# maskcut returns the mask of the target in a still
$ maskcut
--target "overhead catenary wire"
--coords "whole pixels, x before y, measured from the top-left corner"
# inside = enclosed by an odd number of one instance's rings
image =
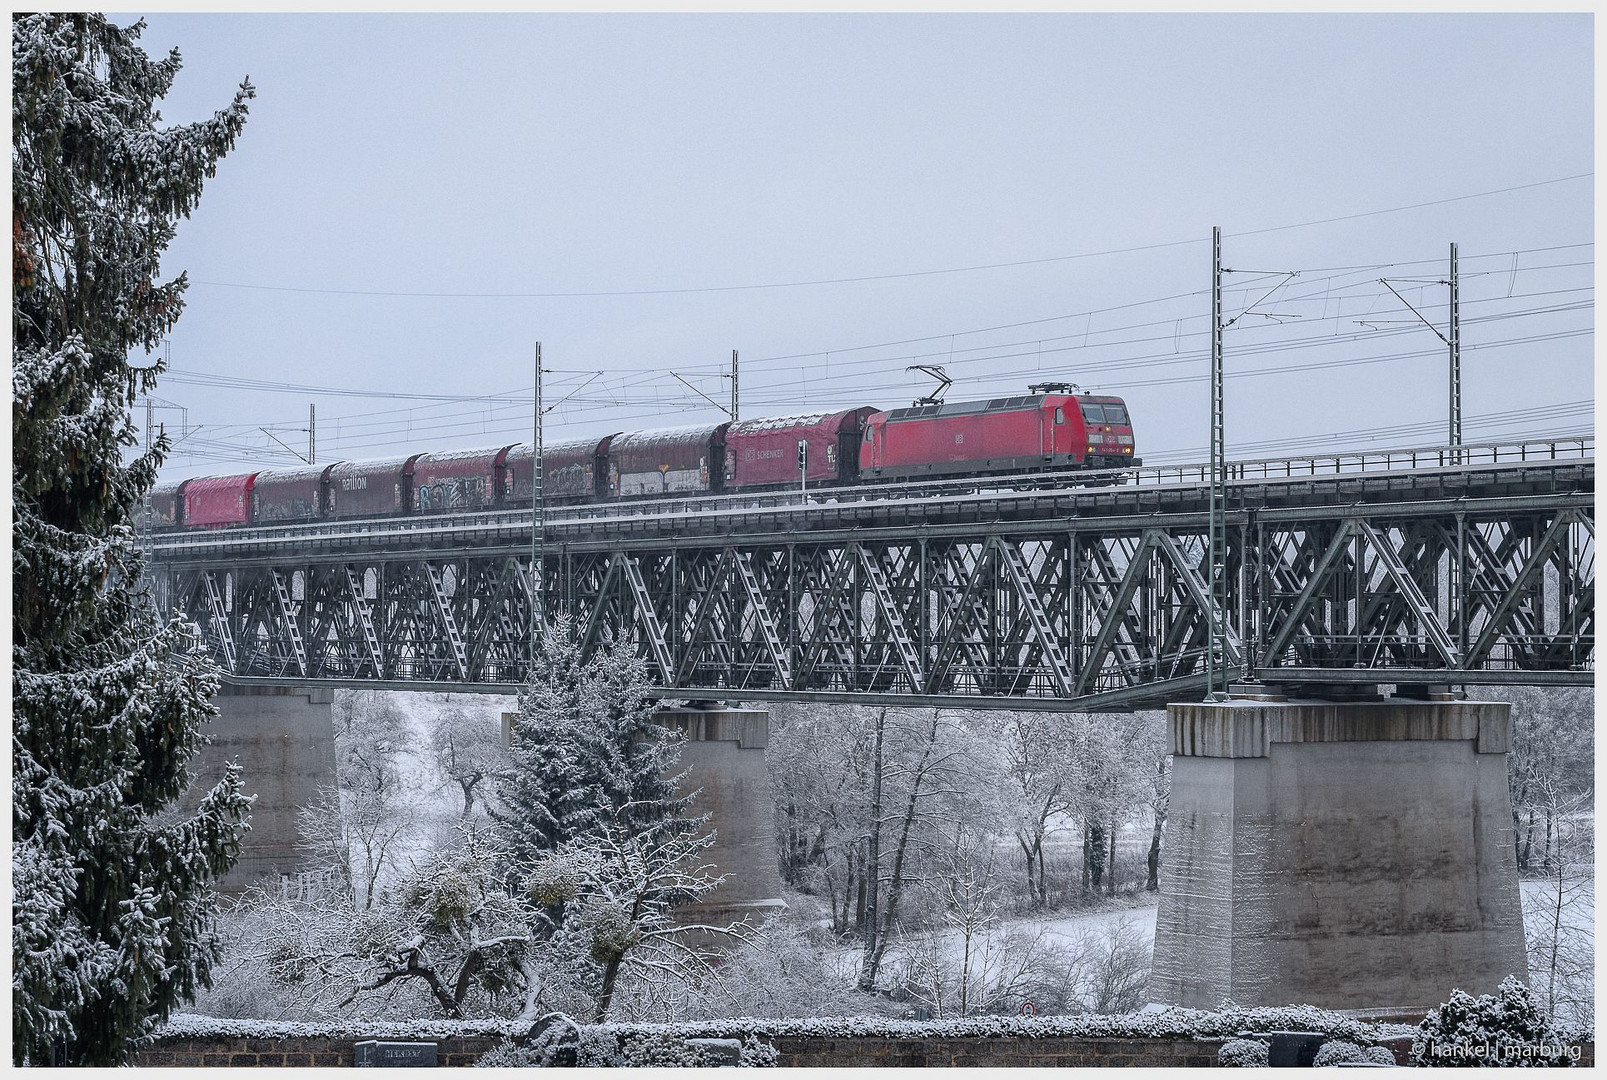
[[[1187,350],[1203,314],[1158,310],[1154,318],[1094,329],[1094,317],[1198,299],[1206,290],[1191,290],[1118,305],[897,340],[768,356],[743,355],[745,366],[831,356],[831,383],[782,389],[756,372],[745,380],[744,400],[784,410],[815,409],[816,403],[908,389],[907,381],[888,382],[886,369],[940,354],[850,356],[935,340],[974,337],[1083,319],[1081,331],[1033,336],[1030,342],[991,342],[953,347],[953,363],[987,370],[974,394],[986,394],[988,386],[1026,374],[1038,377],[1047,358],[1056,370],[1079,377],[1120,372],[1119,386],[1161,386],[1198,379],[1190,374],[1153,379],[1131,379],[1132,371],[1189,365],[1201,361]],[[171,382],[227,389],[399,400],[420,404],[348,414],[320,423],[321,449],[326,431],[343,425],[357,431],[334,436],[337,452],[395,445],[403,431],[420,438],[497,437],[500,420],[528,413],[527,388],[482,395],[452,395],[330,387],[217,375],[187,370],[173,371]],[[1235,359],[1252,360],[1268,352],[1298,354],[1327,345],[1365,340],[1380,342],[1414,327],[1348,330],[1343,324],[1357,321],[1358,313],[1344,307],[1380,304],[1384,290],[1377,287],[1380,271],[1399,283],[1411,279],[1413,269],[1440,265],[1437,259],[1383,261],[1304,269],[1296,283],[1285,282],[1273,309],[1282,311],[1302,305],[1323,304],[1320,314],[1307,309],[1297,336],[1280,335],[1278,326],[1242,323],[1233,330],[1244,338],[1234,351]],[[560,427],[599,427],[598,410],[610,410],[606,423],[621,424],[666,413],[707,411],[704,405],[671,398],[655,389],[671,378],[713,379],[725,374],[725,366],[666,363],[663,370],[603,369],[603,378],[590,369],[570,376],[598,380],[585,394],[577,391],[560,415]],[[1585,249],[1593,245],[1580,242],[1462,257],[1462,278],[1489,277],[1507,281],[1508,294],[1463,302],[1463,309],[1508,307],[1512,301],[1593,293],[1593,287],[1512,293],[1520,256]],[[1230,379],[1404,360],[1428,353],[1403,353],[1253,368],[1229,373]],[[1588,301],[1464,316],[1463,323],[1542,317],[1589,310]],[[1592,332],[1585,328],[1479,344],[1486,349],[1580,337]],[[1552,273],[1594,264],[1563,259],[1522,267],[1524,274]],[[1495,270],[1471,269],[1477,261],[1510,260]],[[1250,286],[1275,275],[1245,274],[1246,300]],[[294,430],[300,423],[254,424],[269,430]],[[1086,343],[1076,347],[1055,347],[1079,337]],[[1166,335],[1141,333],[1164,325]],[[1163,339],[1171,345],[1170,353],[1155,348]],[[225,437],[229,427],[212,429]]]
[[[1111,333],[1155,327],[1171,327],[1168,334],[1113,339],[1089,344],[1087,351],[1171,341],[1175,351],[1170,354],[1145,354],[1079,363],[1077,373],[1188,363],[1195,357],[1175,352],[1180,340],[1201,335],[1205,331],[1181,331],[1176,324],[1185,320],[1153,320],[1109,328]],[[325,425],[400,426],[390,421],[361,422],[358,417],[407,415],[410,419],[424,409],[451,405],[474,404],[483,407],[460,413],[470,425],[484,415],[484,408],[528,408],[529,388],[516,389],[477,397],[457,397],[439,404],[334,416]],[[1076,351],[1043,346],[1081,336],[1068,335],[1030,340],[994,343],[955,350],[954,364],[995,364],[999,361],[1026,357],[1028,352],[1011,353],[998,350],[1030,345],[1034,364],[1042,355]],[[1266,348],[1284,351],[1364,339],[1378,339],[1413,331],[1412,323],[1402,328],[1357,331],[1342,335],[1312,334],[1301,338],[1283,339],[1267,345],[1241,344],[1235,354],[1249,357]],[[1465,317],[1464,322],[1474,324],[1536,314],[1588,309],[1586,302],[1564,304]],[[648,371],[627,379],[603,380],[604,387],[616,387],[609,397],[597,399],[606,403],[624,403],[629,399],[619,390],[627,383],[639,389],[645,382],[679,376],[674,372]],[[1556,290],[1466,302],[1465,309],[1516,299],[1553,297],[1594,290],[1587,288]],[[945,352],[876,358],[876,363],[887,366],[951,355]],[[297,429],[297,422],[238,424],[238,428]],[[907,381],[856,387],[859,392],[902,389]],[[1344,323],[1348,316],[1339,313],[1311,320],[1310,325],[1326,322]],[[307,388],[277,383],[272,388],[299,394]],[[564,372],[570,379],[596,379],[596,373]],[[762,389],[751,392],[761,401],[774,391]],[[1027,373],[1025,367],[1014,372],[1004,368],[1005,375]],[[1428,305],[1425,310],[1436,310],[1444,305]]]
[[[537,299],[590,298],[721,293],[848,284],[939,276],[1056,263],[1158,250],[1200,244],[1198,237],[1091,252],[927,270],[879,274],[866,274],[823,279],[732,285],[577,291],[524,291],[520,292],[372,290],[275,285],[199,280],[195,284],[216,287],[282,292],[375,297],[458,299]],[[1585,173],[1411,204],[1226,234],[1229,238],[1260,235],[1360,219],[1505,194],[1589,178],[1594,172]]]

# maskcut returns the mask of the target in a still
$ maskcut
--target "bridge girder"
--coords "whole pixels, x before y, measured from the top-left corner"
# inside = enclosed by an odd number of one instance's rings
[[[754,528],[744,533],[636,537],[611,534],[607,525],[546,547],[542,570],[548,612],[565,612],[588,649],[621,640],[642,654],[666,698],[809,699],[977,708],[1096,709],[1146,707],[1198,695],[1204,689],[1210,580],[1208,519],[1198,511],[933,525],[917,521],[869,529]],[[1227,654],[1216,659],[1237,677],[1279,682],[1591,683],[1593,667],[1593,499],[1579,491],[1531,496],[1232,510],[1225,563]],[[206,649],[231,677],[270,681],[514,691],[529,667],[530,548],[506,541],[431,550],[387,550],[381,531],[368,551],[160,559],[152,566],[164,591],[192,620]]]

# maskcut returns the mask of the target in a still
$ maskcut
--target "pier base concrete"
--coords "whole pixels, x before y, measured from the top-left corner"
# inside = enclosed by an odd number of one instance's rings
[[[700,790],[691,812],[711,815],[710,827],[716,832],[717,840],[702,857],[728,878],[701,902],[676,910],[678,922],[722,925],[750,915],[753,922],[782,906],[773,814],[765,761],[770,716],[764,709],[686,707],[662,710],[654,718],[660,723],[685,735],[680,764],[687,771],[686,790]]]
[[[1305,1003],[1334,1009],[1427,1008],[1446,1000],[1453,989],[1490,994],[1504,977],[1527,973],[1506,764],[1511,730],[1507,703],[1393,699],[1366,702],[1238,700],[1168,707],[1173,774],[1149,1000],[1197,1008]]]
[[[323,688],[239,687],[224,684],[214,701],[220,714],[206,727],[210,742],[197,757],[194,777],[180,805],[192,808],[222,777],[229,761],[240,762],[245,794],[256,797],[251,812],[251,829],[245,836],[239,861],[218,883],[219,893],[237,893],[266,877],[276,881],[282,875],[294,875],[304,868],[303,857],[297,850],[299,808],[313,802],[320,787],[333,787],[336,781],[332,709],[334,691]]]

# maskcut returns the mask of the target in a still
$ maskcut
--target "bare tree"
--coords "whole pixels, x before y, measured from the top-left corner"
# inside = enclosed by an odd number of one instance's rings
[[[872,758],[872,792],[868,823],[866,933],[858,988],[864,992],[874,989],[907,882],[905,874],[923,801],[951,791],[952,771],[964,765],[956,751],[940,745],[944,724],[942,711],[933,709],[928,720],[918,720],[895,713],[889,725],[889,709],[877,712]],[[896,827],[890,868],[883,869],[882,839],[885,825]]]
[[[1579,688],[1509,687],[1499,692],[1512,704],[1512,749],[1508,759],[1509,782],[1513,811],[1515,853],[1520,873],[1550,873],[1552,868],[1557,829],[1556,806],[1582,799],[1593,801],[1593,691]]]
[[[959,941],[956,1003],[960,1015],[969,1015],[986,985],[992,930],[998,926],[1001,917],[1003,884],[995,870],[996,850],[993,836],[969,827],[962,818],[953,825],[953,843],[944,849],[933,874],[922,883],[941,911],[942,922]]]
[[[326,791],[302,814],[302,826],[329,854],[331,848],[344,852],[352,867],[348,873],[359,908],[373,908],[382,879],[400,870],[395,860],[416,834],[417,824],[400,765],[400,758],[410,750],[414,736],[404,713],[388,695],[371,691],[359,691],[337,696],[335,722],[336,773],[339,805]]]
[[[1005,765],[1005,781],[999,788],[1015,839],[1024,857],[1027,896],[1032,907],[1042,908],[1048,905],[1048,885],[1043,844],[1055,817],[1062,812],[1067,802],[1066,729],[1063,718],[1052,714],[1009,713],[997,722]]]
[[[466,820],[472,816],[482,785],[506,768],[508,757],[499,729],[482,711],[448,700],[437,713],[431,735],[431,748],[435,761],[448,780],[459,788],[463,801],[459,819]]]
[[[866,822],[870,797],[871,754],[876,713],[859,708],[834,709],[829,713],[803,706],[779,706],[772,713],[774,724],[768,756],[772,793],[776,807],[783,880],[804,892],[825,895],[834,933],[840,936],[863,929],[866,893]]]
[[[1108,926],[1101,932],[1087,932],[1079,939],[1076,987],[1079,1011],[1103,1015],[1132,1012],[1143,1006],[1153,947],[1131,920],[1123,918]]]
[[[638,807],[627,805],[598,820],[596,830],[578,836],[536,866],[526,884],[527,895],[547,909],[560,902],[566,909],[558,943],[580,941],[601,972],[593,1020],[606,1021],[621,972],[652,973],[674,979],[693,977],[719,978],[707,952],[698,943],[714,935],[728,937],[741,934],[743,927],[677,923],[672,917],[674,909],[703,898],[723,881],[700,856],[715,841],[712,833],[697,835],[684,829],[680,820],[666,819],[647,825],[626,823],[626,815]]]
[[[1549,1015],[1582,1031],[1591,1029],[1594,1003],[1594,857],[1592,801],[1588,795],[1558,796],[1546,811],[1555,832],[1549,856],[1551,870],[1543,881],[1531,883],[1528,897],[1532,904],[1526,919],[1530,985]]]

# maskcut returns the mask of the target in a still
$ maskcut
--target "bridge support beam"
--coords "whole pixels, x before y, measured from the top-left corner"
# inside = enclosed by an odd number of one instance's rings
[[[1149,999],[1161,1003],[1214,1009],[1227,998],[1241,1005],[1310,1004],[1334,1009],[1429,1008],[1447,999],[1453,988],[1490,994],[1508,974],[1527,974],[1506,765],[1511,729],[1506,703],[1389,699],[1346,702],[1251,700],[1169,706],[1168,717],[1174,768]]]
[[[251,829],[245,836],[239,861],[219,883],[221,893],[237,893],[266,876],[294,875],[304,867],[304,860],[297,850],[299,808],[313,802],[319,787],[333,787],[336,781],[332,709],[334,690],[321,688],[239,687],[225,683],[214,701],[220,713],[206,728],[211,741],[198,755],[194,777],[182,803],[190,808],[221,779],[228,762],[237,760],[242,767],[245,794],[256,796],[251,813]]]
[[[654,717],[658,722],[685,735],[680,764],[687,772],[686,791],[701,789],[691,812],[711,814],[710,826],[718,833],[716,842],[702,857],[728,878],[701,903],[678,909],[676,917],[680,922],[722,925],[751,915],[751,923],[782,906],[771,798],[766,774],[765,751],[768,741],[769,713],[762,709],[717,707],[709,708],[683,707],[663,710]]]

